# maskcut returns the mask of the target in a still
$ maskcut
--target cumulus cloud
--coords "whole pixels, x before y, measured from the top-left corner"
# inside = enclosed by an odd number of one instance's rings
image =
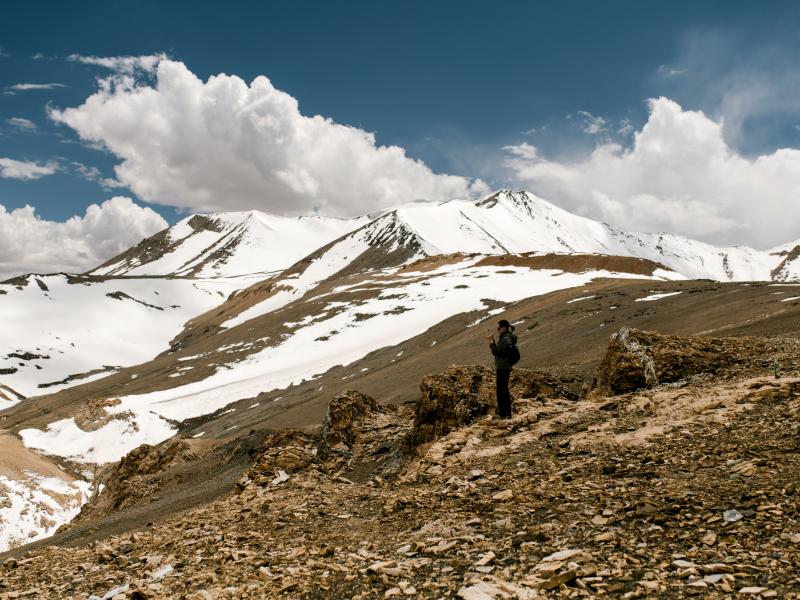
[[[28,119],[17,117],[12,117],[5,120],[8,124],[18,129],[25,131],[33,131],[37,129],[37,127],[35,123]]]
[[[374,134],[337,123],[326,117],[302,115],[296,98],[275,88],[267,77],[259,76],[249,85],[237,76],[216,75],[203,82],[182,63],[164,59],[157,63],[155,83],[111,81],[78,107],[51,111],[51,118],[74,129],[83,140],[101,144],[122,161],[115,167],[117,179],[147,201],[196,210],[234,210],[255,208],[285,214],[299,214],[317,211],[332,215],[353,215],[417,199],[450,199],[488,191],[483,181],[433,173],[423,162],[409,158],[401,147],[377,145]]]
[[[50,175],[58,171],[58,165],[52,161],[44,164],[28,161],[20,161],[8,158],[4,158],[0,157],[0,177],[5,178],[25,180],[31,180],[38,179],[44,176]]]
[[[167,227],[166,221],[151,209],[139,206],[128,197],[113,197],[100,205],[90,204],[83,216],[74,216],[64,222],[47,221],[36,215],[34,207],[28,206],[9,211],[0,203],[0,279],[30,272],[44,273],[61,272],[84,272],[91,269],[145,238]]]
[[[650,101],[650,118],[636,134],[630,148],[614,143],[599,143],[587,158],[574,162],[556,162],[541,156],[536,147],[526,143],[506,147],[507,165],[521,184],[573,211],[626,228],[643,231],[670,231],[718,244],[745,244],[764,248],[800,238],[800,149],[784,148],[751,159],[741,156],[724,141],[721,124],[701,112],[685,110],[674,101],[663,97]]]
[[[5,88],[4,95],[14,95],[21,91],[44,90],[49,90],[67,87],[63,84],[59,83],[45,83],[41,84],[37,83],[19,83]]]

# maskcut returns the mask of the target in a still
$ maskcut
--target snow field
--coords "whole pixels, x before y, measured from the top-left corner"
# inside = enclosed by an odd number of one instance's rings
[[[283,270],[319,248],[361,226],[369,220],[365,217],[349,219],[315,216],[291,218],[255,211],[211,214],[207,215],[222,231],[195,230],[188,224],[192,217],[188,217],[177,223],[168,230],[168,240],[176,246],[171,252],[148,263],[129,266],[122,261],[94,271],[94,274],[124,274],[129,276],[187,274],[204,261],[208,261],[198,273],[199,277],[227,277],[258,273],[263,274]]]
[[[27,447],[80,462],[103,463],[115,461],[142,443],[157,443],[172,436],[177,429],[169,423],[211,413],[233,402],[311,379],[338,365],[348,365],[377,349],[395,345],[423,333],[431,327],[455,314],[488,309],[482,298],[507,303],[554,291],[583,285],[598,277],[642,278],[628,274],[599,271],[579,273],[521,268],[476,266],[477,257],[425,273],[392,274],[384,291],[359,304],[348,305],[345,310],[298,328],[293,334],[275,346],[265,348],[239,362],[226,365],[205,380],[152,393],[122,397],[120,404],[107,408],[108,413],[121,416],[95,431],[82,432],[71,417],[49,424],[45,430],[27,429],[19,432]],[[410,310],[392,312],[400,306]]]
[[[0,296],[0,322],[4,323],[0,343],[0,368],[17,369],[15,373],[0,375],[0,382],[26,396],[44,394],[106,376],[107,372],[63,384],[39,388],[39,384],[60,381],[71,375],[84,373],[107,365],[128,366],[149,360],[168,347],[168,342],[178,333],[187,320],[220,304],[232,292],[251,284],[249,279],[199,280],[142,278],[121,279],[69,284],[65,275],[36,276],[49,290],[42,290],[32,278],[26,286],[0,285],[5,294]],[[20,359],[9,354],[26,352],[49,358]],[[112,298],[107,295],[119,292],[131,297]],[[0,409],[7,408],[17,402],[2,401]]]
[[[63,524],[75,517],[91,494],[91,485],[84,481],[70,481],[56,477],[48,477],[26,470],[26,480],[15,480],[0,474],[0,552],[17,546],[50,536]]]

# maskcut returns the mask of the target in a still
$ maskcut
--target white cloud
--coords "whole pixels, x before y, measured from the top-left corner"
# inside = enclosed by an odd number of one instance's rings
[[[668,89],[667,95],[681,100],[684,104],[702,108],[706,113],[723,122],[725,138],[732,145],[750,150],[780,136],[776,128],[787,122],[793,122],[800,114],[800,105],[797,101],[800,91],[800,72],[797,68],[795,53],[787,48],[785,35],[774,35],[768,38],[751,37],[736,29],[714,27],[690,30],[680,41],[677,54],[670,64],[679,65],[684,72],[668,79],[660,71],[655,79],[666,85],[655,89]]]
[[[100,143],[122,160],[116,167],[117,179],[147,201],[197,210],[259,209],[286,214],[307,213],[316,210],[332,215],[358,214],[419,198],[446,199],[487,191],[483,181],[470,182],[467,178],[435,174],[422,162],[409,158],[399,146],[377,146],[374,134],[336,123],[326,117],[301,115],[296,98],[275,88],[267,77],[258,77],[249,85],[237,77],[220,74],[203,83],[180,62],[161,60],[157,65],[155,85],[128,80],[105,85],[79,107],[52,111],[50,117],[75,129],[83,140]]]
[[[33,60],[41,60],[45,58],[45,56],[44,54],[40,52],[37,52],[30,56],[30,58]]]
[[[506,147],[507,165],[521,184],[573,211],[629,229],[644,231],[669,231],[719,244],[743,243],[763,248],[800,238],[800,150],[786,147],[752,159],[743,157],[725,143],[721,125],[700,112],[685,110],[668,98],[650,100],[650,117],[628,148],[609,142],[598,144],[589,157],[575,162],[557,162],[541,157],[535,147],[525,143]]]
[[[633,125],[629,119],[621,119],[616,129],[616,133],[624,137],[629,136],[634,133],[635,129]]]
[[[34,180],[55,173],[58,169],[58,164],[51,162],[41,164],[29,161],[20,161],[8,158],[4,158],[0,157],[0,178],[5,178],[25,180]]]
[[[98,168],[94,166],[88,166],[79,162],[72,162],[72,165],[76,173],[85,179],[97,183],[102,187],[107,190],[115,188],[125,187],[115,179],[104,177]]]
[[[666,78],[670,78],[680,76],[686,74],[688,70],[684,68],[676,68],[671,66],[665,65],[660,65],[658,68],[658,74]]]
[[[583,124],[582,130],[586,133],[592,135],[597,135],[607,133],[608,129],[608,121],[604,118],[600,116],[596,116],[586,111],[581,110],[577,113],[579,117],[581,117]]]
[[[21,130],[28,131],[33,131],[37,129],[36,124],[30,120],[24,118],[16,117],[12,117],[5,120],[8,124]]]
[[[28,83],[19,83],[5,88],[4,95],[13,95],[20,91],[45,90],[49,90],[67,87],[63,84],[59,83],[46,83],[42,84]]]
[[[161,54],[134,56],[125,56],[103,57],[72,54],[67,57],[67,60],[84,64],[103,67],[116,72],[132,73],[137,70],[149,71],[153,71],[159,62],[167,58],[165,54]]]
[[[10,57],[10,54],[7,52],[1,47],[0,48],[0,58],[6,58]]]
[[[167,226],[163,218],[149,208],[138,206],[128,197],[113,197],[100,205],[92,204],[87,208],[84,216],[74,216],[64,222],[46,221],[37,216],[33,207],[27,206],[9,212],[0,203],[0,279],[29,272],[48,273],[63,271],[68,272],[85,272]]]

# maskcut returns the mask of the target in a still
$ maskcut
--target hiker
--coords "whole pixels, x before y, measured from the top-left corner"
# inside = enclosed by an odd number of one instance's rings
[[[496,372],[497,411],[500,419],[511,419],[511,399],[509,389],[509,382],[512,366],[518,359],[519,355],[516,350],[517,338],[513,333],[514,326],[504,319],[498,322],[497,330],[499,339],[496,343],[491,330],[487,329],[486,340],[491,340],[490,348],[494,357]]]

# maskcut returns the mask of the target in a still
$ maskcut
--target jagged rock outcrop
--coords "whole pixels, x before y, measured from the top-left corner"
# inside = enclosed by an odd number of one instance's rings
[[[409,439],[409,446],[413,447],[427,442],[446,434],[450,431],[470,423],[489,412],[495,401],[494,373],[490,369],[480,366],[451,366],[442,373],[425,376],[421,383],[421,397],[416,406],[414,428]]]
[[[414,428],[407,442],[410,447],[423,444],[471,423],[480,417],[494,411],[496,398],[494,370],[483,366],[462,365],[450,367],[440,374],[428,375],[421,382],[421,397],[415,408]],[[513,369],[509,386],[513,400],[524,398],[549,397],[576,400],[578,395],[566,383],[555,377],[543,372],[525,369]]]
[[[612,335],[605,355],[595,374],[592,390],[595,395],[615,395],[653,386],[659,383],[668,383],[683,380],[690,376],[706,373],[712,374],[747,360],[747,353],[742,352],[742,342],[732,339],[725,339],[694,337],[678,337],[624,327]]]
[[[262,443],[253,460],[253,465],[238,482],[239,490],[244,489],[251,481],[258,485],[266,485],[278,478],[282,478],[281,472],[288,475],[306,468],[315,463],[319,462],[316,455],[316,446],[318,439],[313,434],[292,429],[274,431],[267,435]]]
[[[207,445],[197,440],[191,440],[180,437],[175,437],[155,446],[144,444],[131,451],[118,463],[100,472],[97,476],[98,483],[104,486],[103,491],[91,501],[85,505],[73,522],[77,522],[124,509],[138,502],[157,491],[160,486],[159,475],[176,465],[193,461],[205,454]]]
[[[322,426],[322,432],[317,450],[317,456],[323,461],[335,455],[350,455],[359,435],[361,422],[369,415],[384,411],[373,398],[356,391],[347,391],[330,401],[325,419]]]
[[[308,469],[357,481],[381,475],[386,477],[395,475],[405,461],[402,442],[407,436],[413,420],[412,407],[381,406],[373,398],[356,391],[347,391],[331,400],[322,427],[315,432],[288,430],[273,432],[267,435],[253,459],[253,465],[238,482],[239,490],[245,490],[252,482],[259,486],[280,485],[294,474]]]

